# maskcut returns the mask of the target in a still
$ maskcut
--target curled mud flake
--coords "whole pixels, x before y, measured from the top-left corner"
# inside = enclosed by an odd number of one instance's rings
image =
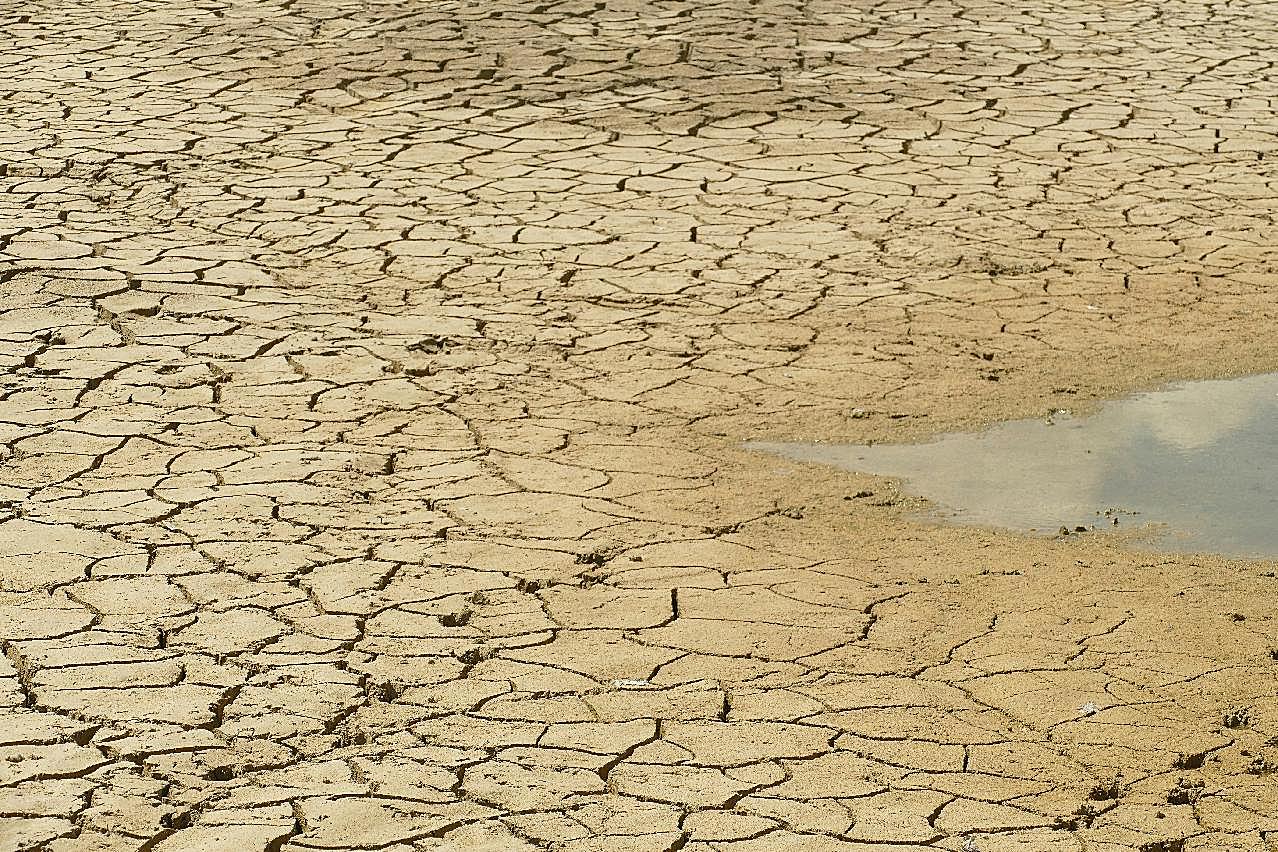
[[[1191,780],[1182,777],[1178,779],[1176,785],[1167,793],[1166,800],[1169,804],[1176,805],[1195,804],[1204,794],[1205,783],[1200,780]]]
[[[1202,768],[1207,756],[1206,752],[1198,752],[1194,753],[1182,753],[1178,754],[1174,762],[1174,767],[1178,769],[1198,769]]]
[[[1141,844],[1138,848],[1140,852],[1184,852],[1185,849],[1186,839],[1182,837],[1180,838],[1171,838],[1152,841]]]
[[[1111,779],[1095,784],[1089,793],[1089,798],[1094,801],[1111,801],[1119,799],[1125,792],[1122,775],[1120,773]]]
[[[1227,729],[1237,729],[1249,727],[1252,721],[1251,708],[1247,707],[1238,707],[1230,710],[1225,713],[1222,719],[1223,726]]]
[[[474,611],[468,608],[457,611],[446,613],[438,616],[438,620],[441,625],[445,627],[462,627],[466,626],[474,615]]]

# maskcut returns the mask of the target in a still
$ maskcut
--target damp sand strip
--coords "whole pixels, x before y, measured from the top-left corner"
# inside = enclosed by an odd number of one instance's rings
[[[855,445],[755,442],[746,445],[799,461],[822,463],[850,470],[902,479],[907,492],[926,498],[937,507],[937,516],[953,522],[1043,532],[1145,527],[1150,545],[1168,550],[1218,553],[1248,557],[1278,557],[1278,373],[1232,379],[1188,382],[1106,403],[1094,414],[1078,418],[1060,410],[1042,418],[1005,422],[980,431],[948,434],[927,443]]]

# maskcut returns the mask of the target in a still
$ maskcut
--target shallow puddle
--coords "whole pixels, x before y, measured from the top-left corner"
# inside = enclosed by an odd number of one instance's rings
[[[1062,411],[1040,419],[1006,422],[979,432],[950,434],[923,445],[843,445],[755,442],[748,446],[792,458],[903,479],[907,491],[932,500],[942,516],[957,522],[1056,533],[1061,529],[1111,530],[1146,526],[1153,546],[1182,551],[1216,552],[1244,556],[1278,556],[1278,373],[1234,379],[1193,382],[1110,402],[1090,417],[1073,417]]]

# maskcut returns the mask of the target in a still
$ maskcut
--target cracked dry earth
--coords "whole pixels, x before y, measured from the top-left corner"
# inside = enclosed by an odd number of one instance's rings
[[[1273,368],[1275,236],[1275,4],[1259,2],[620,0],[569,2],[9,0],[0,55],[0,341],[5,369],[0,397],[0,849],[60,852],[386,850],[718,852],[921,850],[1267,850],[1278,841],[1275,575],[1263,563],[1130,551],[1107,539],[1048,539],[921,524],[891,482],[777,461],[740,448],[746,438],[908,439],[962,425],[1068,407],[1168,379]]]

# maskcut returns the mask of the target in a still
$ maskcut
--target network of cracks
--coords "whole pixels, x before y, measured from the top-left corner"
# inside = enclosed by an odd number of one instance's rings
[[[874,850],[1264,850],[1278,824],[1273,571],[1213,557],[1140,556],[1104,543],[923,526],[903,516],[909,502],[880,480],[770,461],[739,446],[744,439],[841,428],[851,438],[913,435],[967,418],[1057,408],[1141,378],[1261,360],[1273,308],[1274,7],[1262,3],[936,2],[445,2],[37,0],[5,9],[0,124],[0,849],[63,852],[548,849],[566,852],[870,852]]]

